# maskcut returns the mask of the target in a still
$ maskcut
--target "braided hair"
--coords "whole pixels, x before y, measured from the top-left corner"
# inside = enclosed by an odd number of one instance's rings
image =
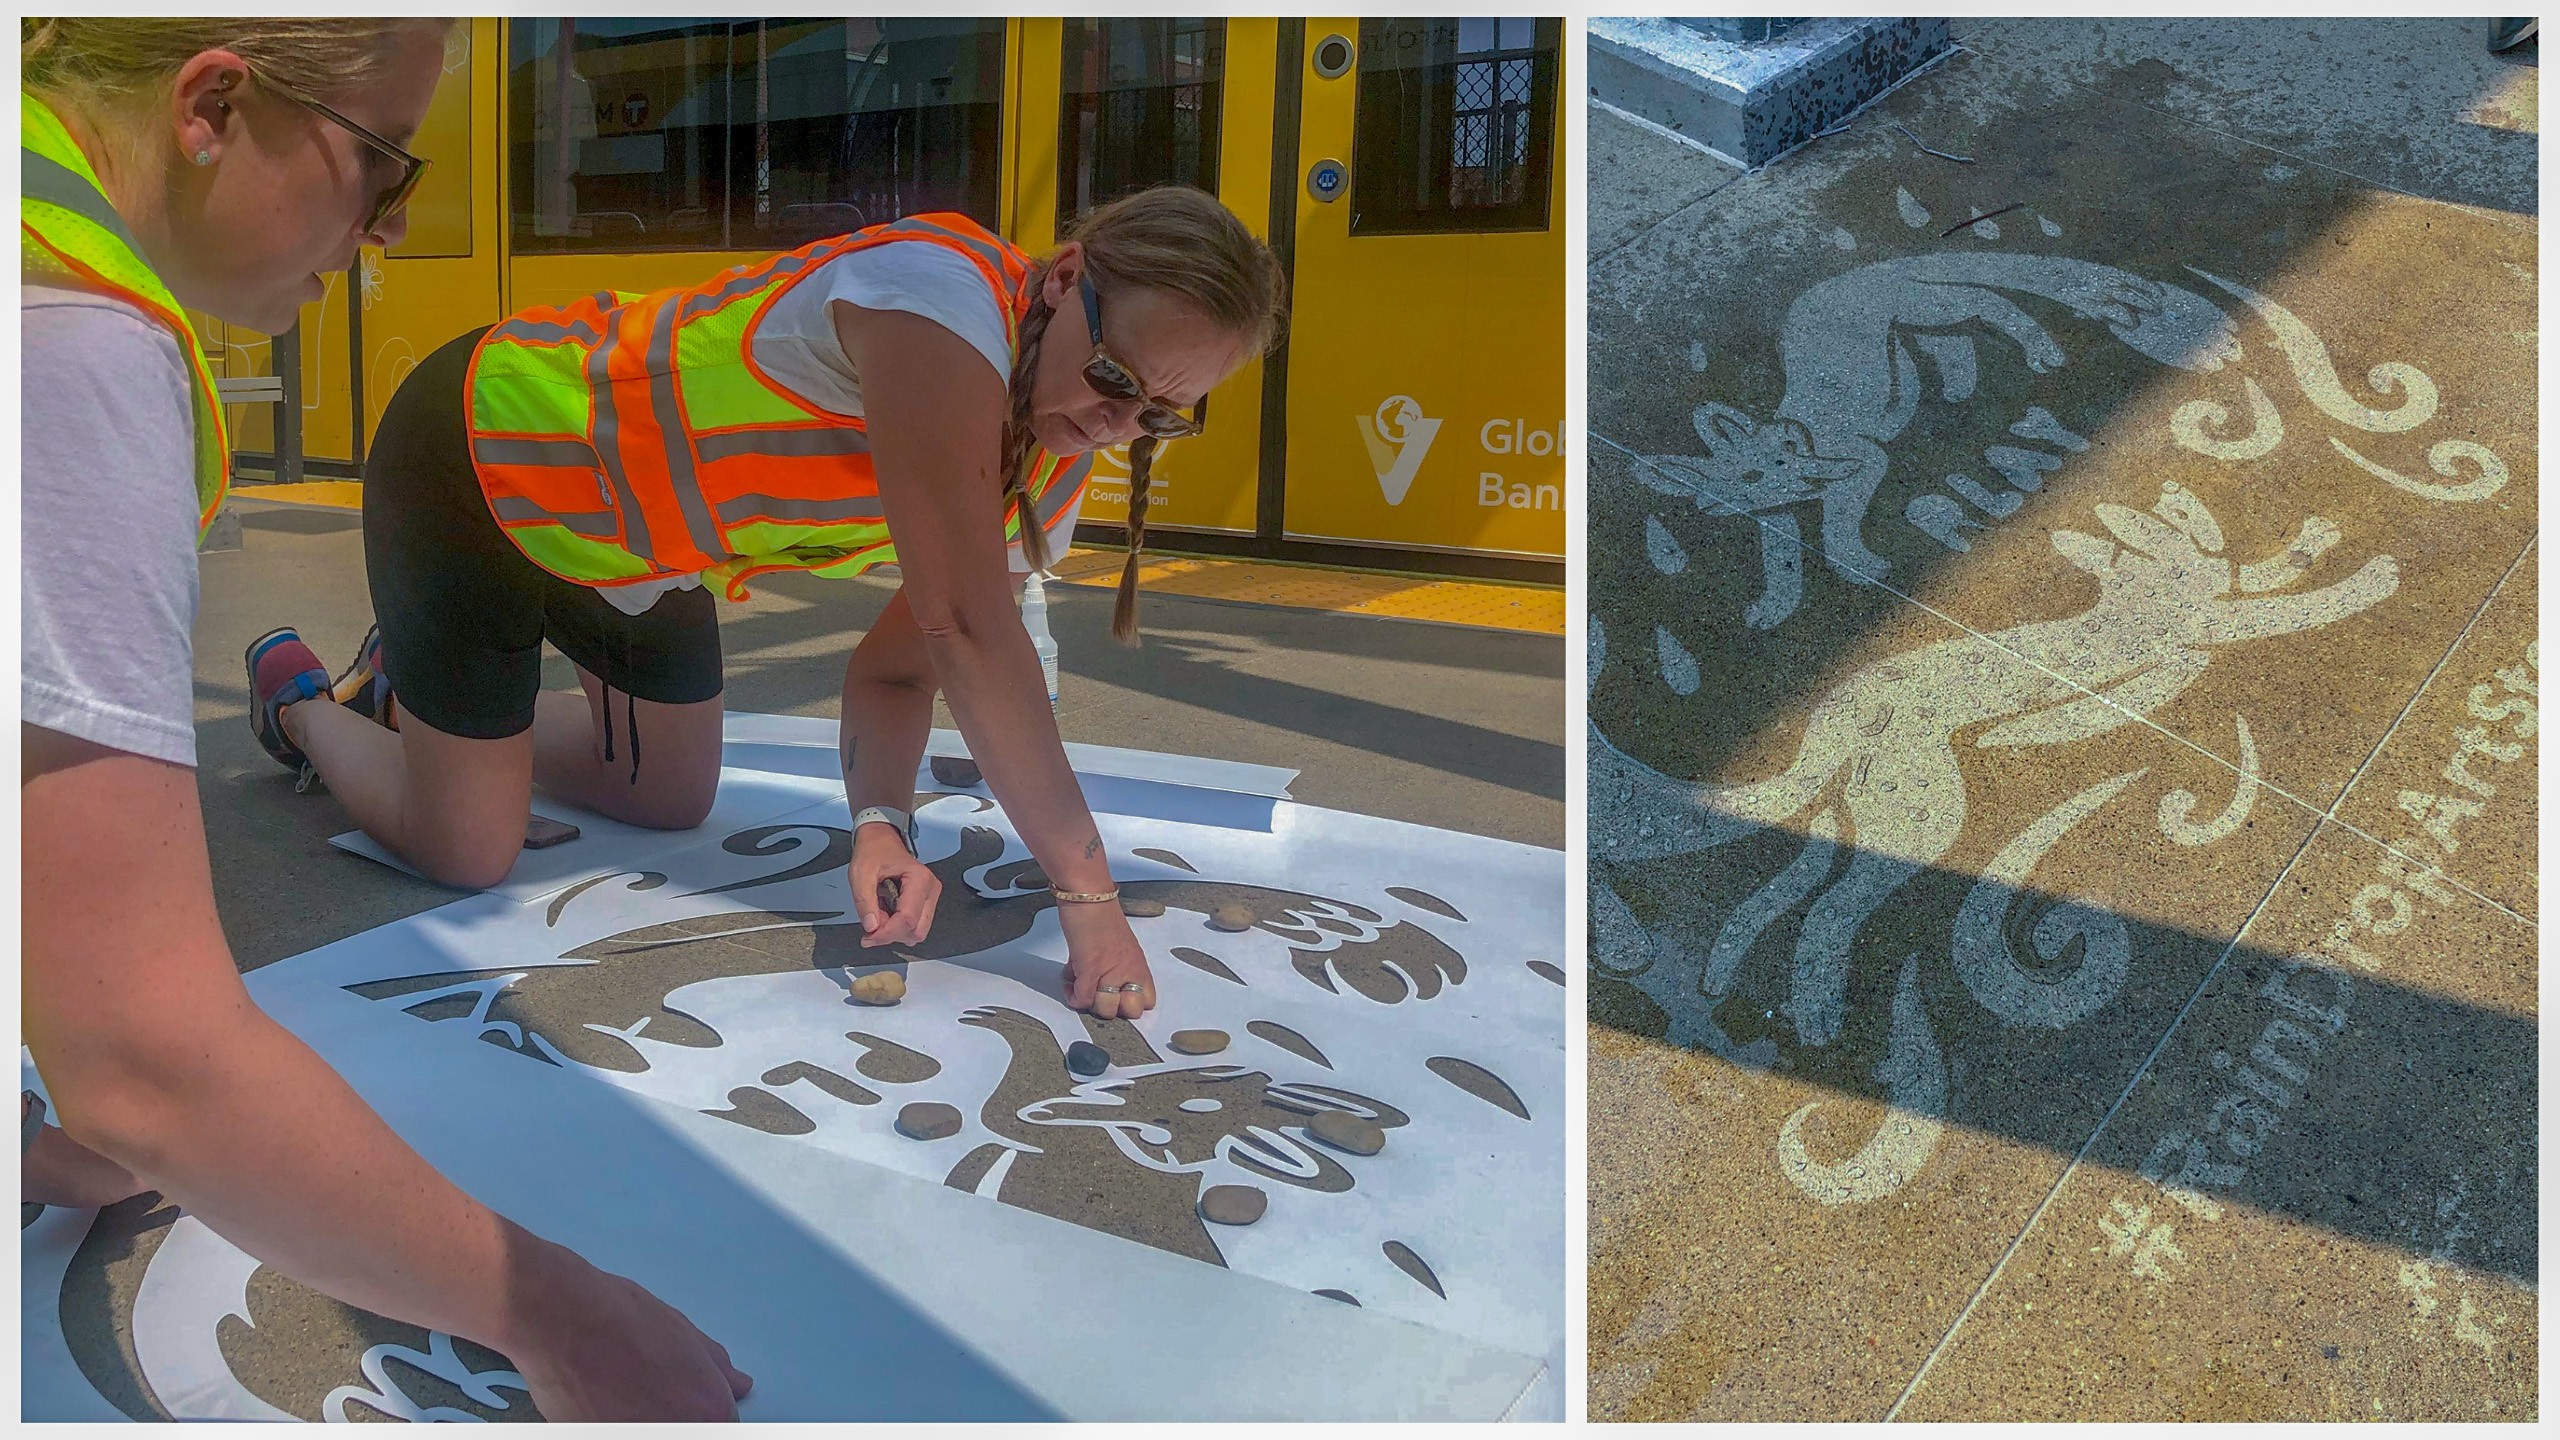
[[[1127,519],[1128,551],[1116,592],[1111,632],[1116,639],[1133,646],[1139,643],[1136,619],[1138,573],[1150,500],[1152,458],[1162,442],[1155,436],[1142,434],[1131,442],[1128,449],[1131,477]]]
[[[1048,540],[1028,491],[1029,473],[1035,447],[1030,423],[1033,386],[1042,339],[1055,312],[1044,299],[1036,299],[1019,327],[1015,361],[1008,383],[1008,412],[1003,434],[1001,469],[1004,499],[1017,516],[1019,538],[1025,560],[1033,571],[1045,570],[1052,561]],[[1029,290],[1038,296],[1049,266],[1042,265],[1030,277]]]
[[[1138,192],[1088,212],[1063,238],[1082,246],[1094,283],[1105,294],[1124,288],[1154,290],[1178,297],[1257,355],[1277,345],[1287,311],[1285,274],[1270,249],[1212,195],[1193,187],[1166,185]],[[1010,388],[1004,451],[1005,494],[1021,508],[1024,556],[1036,569],[1045,567],[1050,552],[1027,503],[1031,387],[1039,346],[1053,313],[1045,302],[1036,299],[1021,328]],[[1138,573],[1151,497],[1152,463],[1164,441],[1143,433],[1129,444],[1128,552],[1117,589],[1112,634],[1126,644],[1137,644],[1136,610]],[[1036,296],[1048,269],[1046,261],[1031,281]]]

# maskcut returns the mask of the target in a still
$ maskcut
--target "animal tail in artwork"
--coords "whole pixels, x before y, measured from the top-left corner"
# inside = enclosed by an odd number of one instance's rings
[[[1802,812],[1812,804],[1838,765],[1835,759],[1805,755],[1780,774],[1761,781],[1726,786],[1704,785],[1674,779],[1620,751],[1593,725],[1590,731],[1590,853],[1605,860],[1636,861],[1664,858],[1722,846]]]

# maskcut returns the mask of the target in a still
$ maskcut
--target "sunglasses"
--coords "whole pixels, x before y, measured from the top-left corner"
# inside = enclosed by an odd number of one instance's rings
[[[1078,277],[1094,354],[1083,367],[1082,375],[1089,386],[1107,399],[1143,401],[1137,420],[1146,434],[1159,439],[1181,438],[1200,434],[1205,420],[1207,397],[1203,396],[1187,417],[1178,408],[1147,394],[1131,372],[1105,351],[1100,325],[1098,297],[1088,273]]]
[[[410,153],[323,103],[296,93],[271,81],[261,81],[272,91],[350,132],[374,151],[392,160],[402,168],[398,180],[379,194],[363,228],[368,232],[376,231],[406,204],[419,184],[430,162]]]

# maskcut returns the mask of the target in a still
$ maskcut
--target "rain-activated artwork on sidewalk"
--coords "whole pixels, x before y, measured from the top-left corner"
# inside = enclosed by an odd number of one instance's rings
[[[2394,196],[1959,53],[1846,129],[1656,222],[1593,265],[1588,758],[1592,1419],[2485,1418],[2530,1414],[2536,1341],[2533,1166],[2534,237],[2530,221]],[[2211,1357],[2246,1350],[2285,1379],[2236,1389]],[[2335,1319],[2293,1328],[2296,1290]]]
[[[325,991],[365,1002],[365,1024],[434,1035],[443,1046],[500,1049],[523,1071],[565,1075],[1326,1299],[1326,1314],[1384,1314],[1561,1369],[1564,1304],[1562,865],[1556,852],[1275,801],[1241,804],[1236,825],[1097,814],[1161,1000],[1142,1022],[1090,1020],[1062,1003],[1063,942],[1047,882],[981,784],[956,785],[920,771],[919,849],[944,886],[930,939],[917,946],[865,950],[845,886],[852,841],[840,786],[768,776],[778,795],[805,785],[808,806],[724,833],[670,838],[673,848],[526,900],[483,895],[271,966],[253,978],[263,1003]],[[28,1229],[30,1287],[58,1286],[59,1306],[27,1306],[64,1330],[105,1323],[131,1335],[116,1363],[83,1360],[84,1379],[124,1413],[363,1419],[527,1419],[524,1389],[500,1356],[342,1307],[261,1267],[153,1196],[104,1212],[85,1236]],[[1084,1307],[1146,1304],[1143,1293],[1047,1294],[1037,1253],[992,1249],[947,1256],[950,1286],[1001,1289],[1065,1319]],[[331,1365],[284,1351],[334,1345]]]

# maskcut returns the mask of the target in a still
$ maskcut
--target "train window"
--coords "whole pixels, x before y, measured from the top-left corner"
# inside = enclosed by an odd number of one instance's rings
[[[1436,17],[1361,20],[1350,230],[1355,235],[1543,230],[1549,222],[1561,22],[1553,19]]]
[[[1157,184],[1177,183],[1217,191],[1225,31],[1224,19],[1069,19],[1064,22],[1059,143],[1058,204],[1060,228],[1102,204]]]
[[[579,18],[510,21],[509,81],[513,229],[517,252],[697,249],[775,250],[924,211],[958,210],[993,228],[999,220],[1004,21],[962,18],[680,20]]]

